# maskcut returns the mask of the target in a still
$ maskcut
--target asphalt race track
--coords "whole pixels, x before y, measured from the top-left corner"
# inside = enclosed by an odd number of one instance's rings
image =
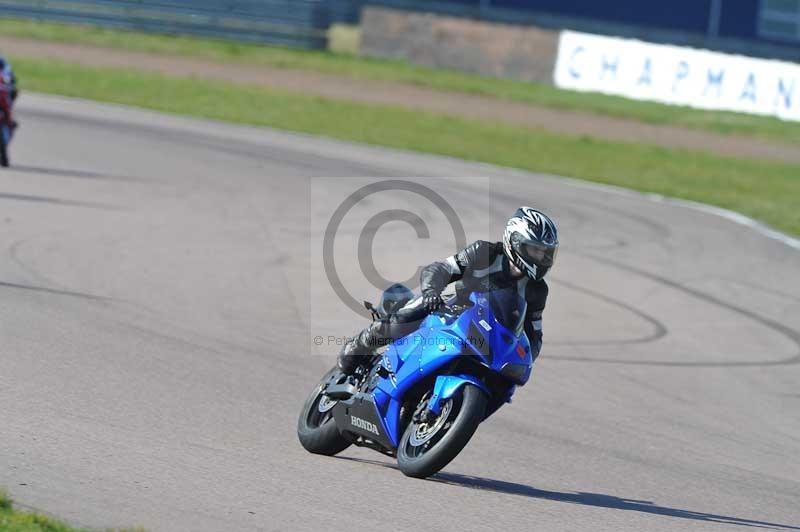
[[[12,148],[12,169],[0,172],[0,482],[21,505],[44,510],[88,528],[142,526],[152,531],[317,530],[528,530],[561,531],[800,530],[800,251],[723,217],[630,193],[451,160],[49,97],[26,95],[20,103],[21,130]],[[429,176],[453,181],[451,200],[467,211],[485,195],[457,176],[489,177],[492,210],[482,209],[495,233],[469,236],[497,239],[501,222],[522,202],[540,206],[560,221],[562,247],[553,277],[545,324],[545,347],[530,384],[519,390],[513,402],[482,425],[465,451],[436,478],[426,481],[404,478],[390,459],[372,451],[351,448],[335,459],[306,454],[295,437],[296,415],[307,393],[333,361],[335,348],[311,349],[310,335],[327,328],[310,317],[334,309],[336,302],[313,301],[313,194],[336,194],[342,176],[382,177]],[[406,275],[433,256],[422,248],[404,248],[390,263]],[[396,207],[420,213],[420,205],[399,194]],[[346,280],[358,276],[357,266],[336,263]],[[354,240],[358,230],[344,224],[337,238]],[[365,322],[352,315],[345,335]],[[398,224],[396,234],[416,238]]]

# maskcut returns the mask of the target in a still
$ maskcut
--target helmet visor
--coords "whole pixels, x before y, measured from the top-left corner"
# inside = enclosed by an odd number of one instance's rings
[[[527,262],[541,267],[548,268],[553,266],[557,254],[558,246],[554,245],[549,246],[541,243],[528,241],[523,243],[519,247],[519,252],[521,257]]]

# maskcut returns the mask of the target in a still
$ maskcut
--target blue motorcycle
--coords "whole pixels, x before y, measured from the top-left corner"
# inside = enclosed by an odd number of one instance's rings
[[[469,441],[479,424],[511,399],[516,387],[525,384],[530,377],[534,361],[528,339],[523,330],[526,303],[514,287],[488,292],[472,292],[465,304],[456,304],[452,299],[447,306],[427,316],[416,331],[394,341],[349,377],[334,368],[324,376],[305,403],[298,421],[298,438],[305,449],[315,454],[334,455],[353,445],[368,447],[396,458],[400,469],[407,476],[423,478],[433,475],[453,460]],[[368,309],[375,311],[371,304],[365,303]]]

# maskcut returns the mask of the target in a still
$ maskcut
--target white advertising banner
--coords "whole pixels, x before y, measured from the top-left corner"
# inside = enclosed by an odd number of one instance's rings
[[[787,120],[800,120],[800,64],[781,61],[761,59],[676,46],[655,44],[635,40],[564,31],[561,34],[554,76],[555,86],[582,91],[593,91],[623,96],[640,100],[650,100],[705,109],[725,110],[775,116]]]

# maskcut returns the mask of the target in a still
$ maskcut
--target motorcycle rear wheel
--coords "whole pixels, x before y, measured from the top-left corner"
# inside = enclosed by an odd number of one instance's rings
[[[297,431],[298,438],[302,446],[311,453],[331,456],[339,453],[352,444],[341,435],[331,414],[331,410],[336,403],[322,393],[327,382],[335,375],[341,373],[337,368],[332,368],[321,380],[309,396],[303,407],[298,420]]]
[[[464,384],[454,396],[443,404],[439,417],[422,421],[417,414],[427,409],[427,398],[423,397],[412,420],[404,432],[397,450],[397,460],[400,470],[407,476],[418,478],[426,478],[438,472],[457,456],[466,445],[483,419],[486,409],[487,399],[484,393],[474,385]]]

